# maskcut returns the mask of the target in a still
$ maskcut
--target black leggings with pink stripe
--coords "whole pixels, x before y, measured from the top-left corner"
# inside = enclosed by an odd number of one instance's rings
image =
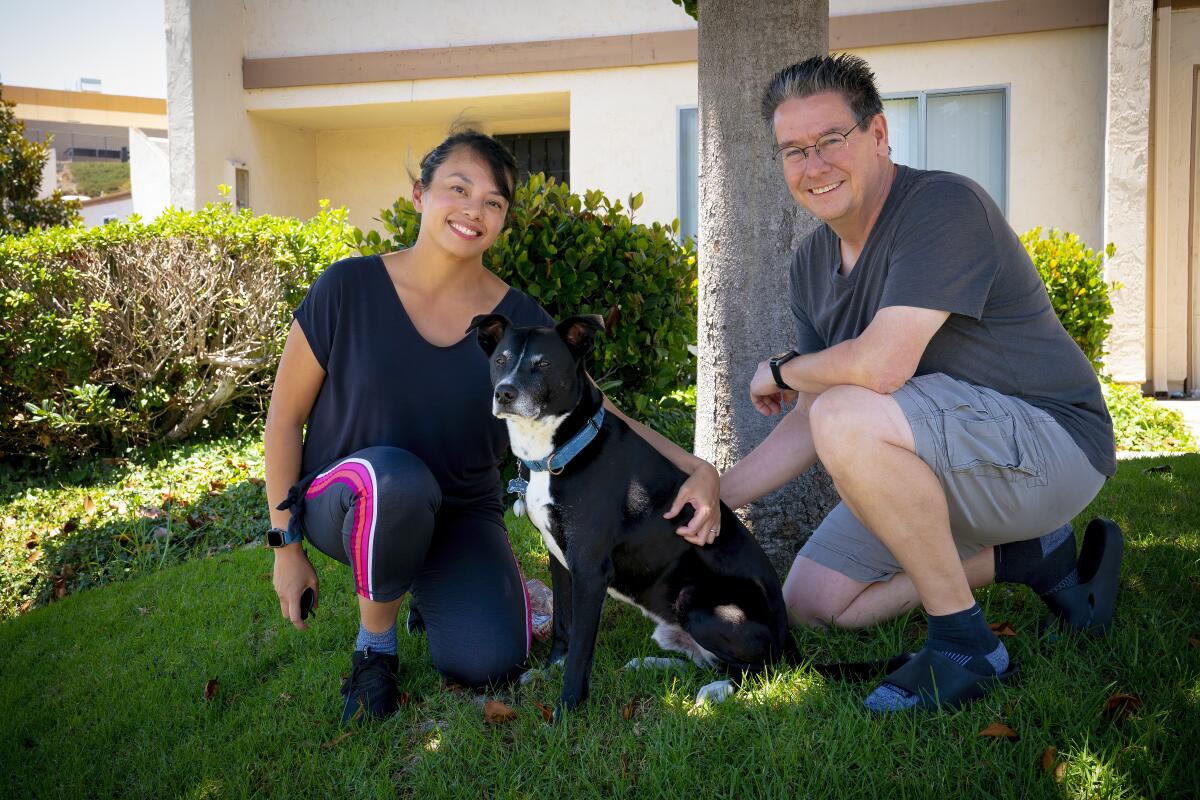
[[[384,603],[411,591],[424,620],[432,662],[443,675],[466,686],[477,687],[509,680],[523,669],[530,647],[530,619],[524,582],[507,537],[499,500],[463,508],[443,505],[441,488],[424,463],[409,451],[391,447],[373,447],[356,452],[325,469],[306,486],[298,485],[290,495],[294,524],[299,523],[306,539],[322,552],[352,567],[357,594]]]

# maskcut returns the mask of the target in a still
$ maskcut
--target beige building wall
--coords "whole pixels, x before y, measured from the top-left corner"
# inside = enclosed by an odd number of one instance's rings
[[[854,51],[872,65],[882,94],[994,86],[1009,87],[1008,219],[1019,234],[1035,226],[1056,227],[1078,234],[1091,248],[1101,248],[1107,45],[1105,26],[1045,32],[859,49]]]
[[[379,210],[412,191],[408,171],[416,174],[421,156],[443,139],[453,122],[469,123],[488,133],[527,133],[570,129],[572,190],[599,189],[615,201],[641,191],[645,203],[636,215],[639,220],[668,222],[678,215],[677,109],[697,104],[695,62],[599,70],[579,70],[502,76],[251,90],[244,94],[251,117],[296,130],[316,130],[316,195],[348,208],[352,223],[367,229],[380,227],[374,220]]]
[[[670,0],[604,0],[595,4],[573,0],[505,0],[501,2],[427,2],[423,0],[340,0],[335,4],[322,0],[245,0],[244,48],[247,58],[258,58],[436,48],[604,36],[696,28],[696,22]]]
[[[309,217],[319,209],[316,191],[315,132],[250,117],[245,110],[241,71],[243,27],[242,3],[235,0],[166,0],[168,45],[173,66],[168,83],[169,136],[172,149],[171,204],[196,208],[220,199],[219,185],[232,185],[235,166],[243,166],[250,171],[250,199],[252,207],[259,212]]]
[[[1157,8],[1155,55],[1159,60],[1155,86],[1153,227],[1151,324],[1154,336],[1152,382],[1154,391],[1179,392],[1186,383],[1194,391],[1200,378],[1200,342],[1196,342],[1200,317],[1200,279],[1194,259],[1200,247],[1193,195],[1200,176],[1200,158],[1197,154],[1197,68],[1200,64],[1200,9],[1176,10]]]
[[[444,137],[453,122],[468,122],[489,133],[526,133],[571,129],[571,181],[575,189],[601,189],[616,200],[641,191],[645,199],[639,219],[669,221],[677,215],[676,109],[696,102],[695,63],[473,77],[243,90],[240,59],[299,56],[619,35],[696,27],[694,21],[670,2],[646,6],[642,0],[618,0],[593,6],[528,0],[479,6],[475,14],[455,14],[453,30],[439,4],[400,2],[381,19],[379,2],[356,0],[336,5],[276,0],[167,0],[168,42],[173,28],[189,67],[172,70],[189,76],[181,85],[168,87],[173,117],[188,150],[173,158],[172,199],[189,207],[217,199],[217,184],[230,183],[234,165],[245,165],[251,173],[251,204],[257,211],[304,216],[315,212],[319,198],[349,208],[352,223],[374,229],[379,210],[411,192],[408,170],[415,172],[421,156]],[[373,25],[355,24],[366,17],[377,20]]]

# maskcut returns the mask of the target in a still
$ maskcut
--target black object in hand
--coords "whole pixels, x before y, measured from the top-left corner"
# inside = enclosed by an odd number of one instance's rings
[[[303,591],[300,600],[300,611],[302,620],[307,619],[311,615],[315,616],[315,612],[313,606],[315,599],[315,594],[313,588],[309,587]]]

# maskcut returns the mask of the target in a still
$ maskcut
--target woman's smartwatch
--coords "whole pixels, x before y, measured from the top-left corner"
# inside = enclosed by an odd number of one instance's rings
[[[791,387],[786,384],[781,375],[780,368],[783,364],[799,355],[795,350],[790,350],[774,356],[770,358],[769,363],[773,378],[778,388],[785,391],[794,391]]]
[[[293,533],[286,529],[278,528],[273,527],[267,531],[266,538],[268,546],[272,548],[279,548],[302,540],[303,536],[299,533]]]

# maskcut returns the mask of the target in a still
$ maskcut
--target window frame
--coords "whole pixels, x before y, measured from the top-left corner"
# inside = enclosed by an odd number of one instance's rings
[[[700,200],[699,195],[699,149],[700,141],[699,112],[698,103],[678,104],[675,109],[676,179],[676,216],[680,221],[680,228],[678,237],[681,242],[690,234],[686,232],[682,213],[684,197],[686,190],[685,181],[690,179],[695,181],[696,185],[695,232],[691,235],[696,243],[699,239]],[[683,167],[682,117],[685,111],[696,111],[696,176],[686,176]]]
[[[1003,113],[1001,143],[1001,162],[1003,197],[994,199],[1006,218],[1009,211],[1009,199],[1011,192],[1010,180],[1011,176],[1010,162],[1011,132],[1011,84],[994,84],[956,88],[880,93],[882,101],[917,99],[917,137],[918,163],[912,166],[925,170],[928,162],[927,107],[927,98],[970,94],[1001,93],[1003,97]]]

